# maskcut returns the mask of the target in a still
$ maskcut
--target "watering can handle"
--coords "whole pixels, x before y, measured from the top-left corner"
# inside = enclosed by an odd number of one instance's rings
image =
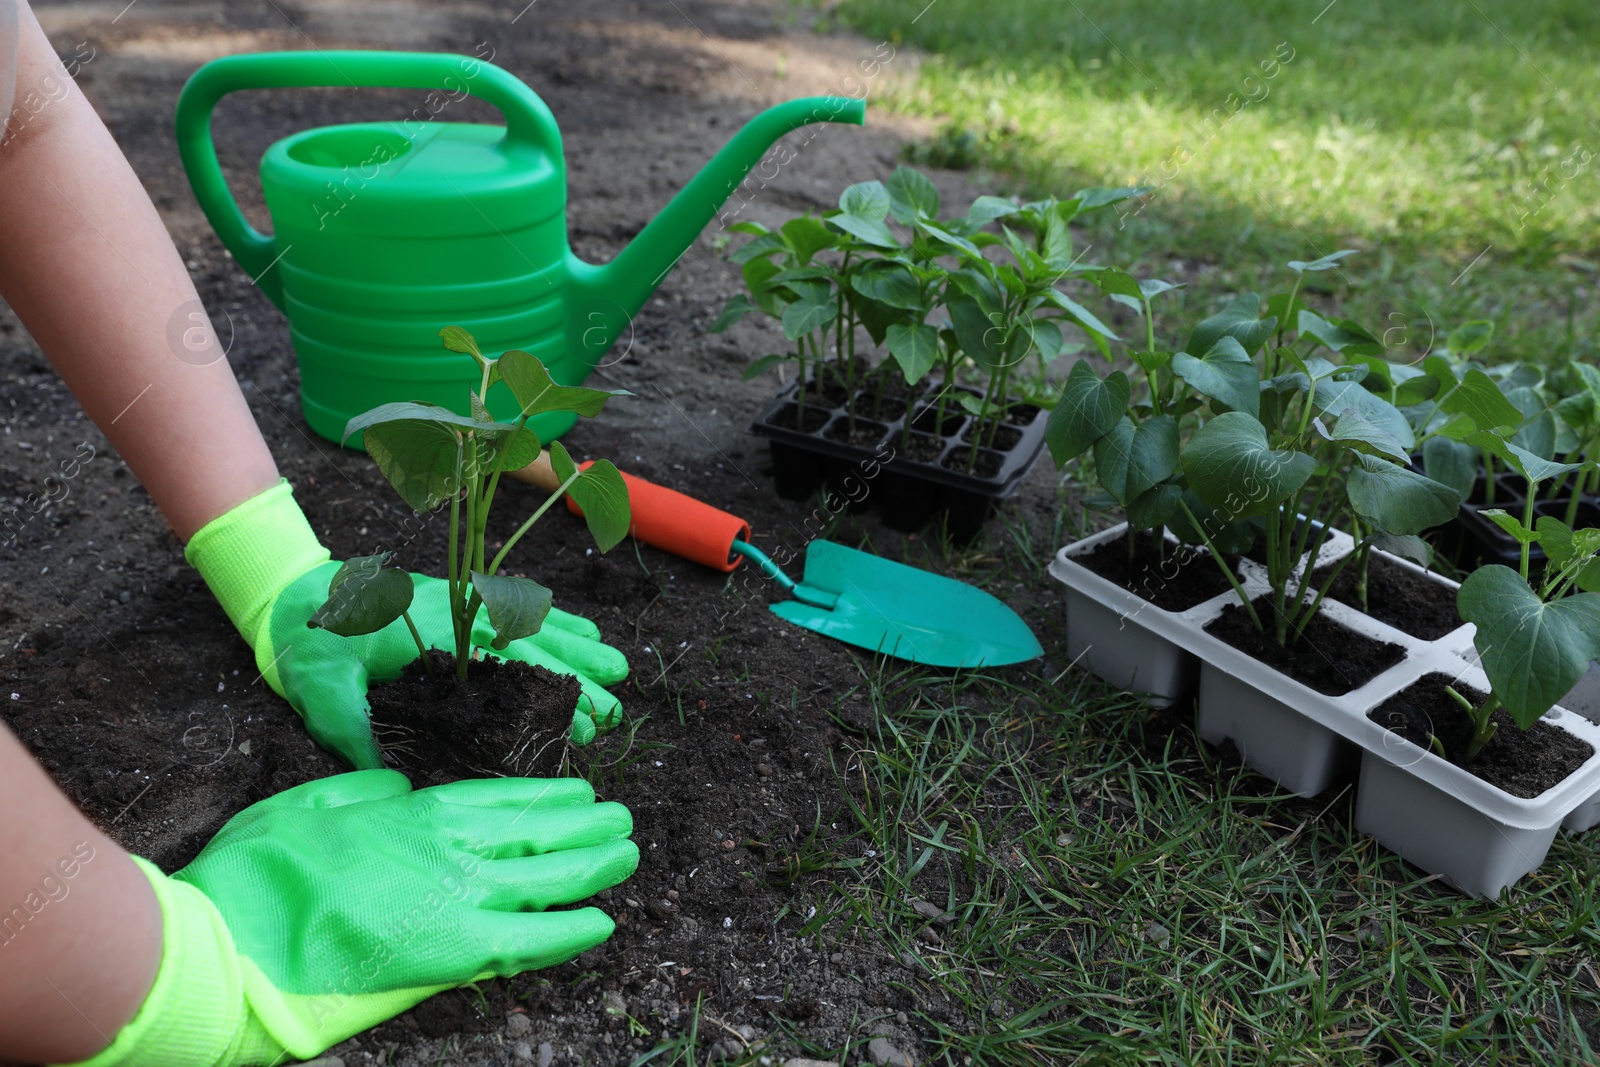
[[[500,110],[507,121],[507,140],[540,146],[559,169],[565,166],[559,129],[548,107],[525,84],[501,68],[474,57],[443,53],[368,51],[301,51],[236,55],[215,60],[198,69],[180,93],[176,115],[176,134],[180,155],[199,204],[235,260],[281,310],[282,280],[271,269],[282,254],[273,237],[253,229],[227,188],[211,136],[210,117],[217,102],[227,93],[248,89],[299,87],[413,88],[458,93],[464,89]]]

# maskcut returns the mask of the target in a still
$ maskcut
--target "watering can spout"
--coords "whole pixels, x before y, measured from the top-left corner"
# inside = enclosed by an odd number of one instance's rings
[[[591,369],[626,330],[629,322],[703,230],[719,213],[725,227],[735,222],[749,198],[744,196],[723,210],[748,175],[760,165],[757,177],[764,186],[799,153],[784,146],[768,155],[768,150],[786,134],[811,123],[834,122],[863,125],[866,107],[861,99],[821,96],[792,100],[765,110],[750,120],[610,263],[596,267],[569,255],[569,276],[574,298],[569,307],[569,353],[586,361]]]

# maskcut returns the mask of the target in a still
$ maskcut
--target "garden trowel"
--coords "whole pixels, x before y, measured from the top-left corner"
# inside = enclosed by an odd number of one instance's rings
[[[946,668],[997,666],[1027,661],[1042,654],[1042,648],[1024,620],[995,597],[970,585],[824,540],[812,540],[807,547],[802,582],[793,582],[777,563],[750,543],[749,525],[744,520],[687,495],[623,473],[629,489],[633,536],[646,543],[721,571],[732,572],[745,557],[795,598],[770,605],[775,614],[801,627],[867,650],[919,663]],[[562,483],[544,456],[511,476],[554,493]],[[567,504],[574,513],[581,513],[569,496]]]

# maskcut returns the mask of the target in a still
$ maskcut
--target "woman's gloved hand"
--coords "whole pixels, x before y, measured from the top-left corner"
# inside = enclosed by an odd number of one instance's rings
[[[366,692],[369,681],[392,681],[419,653],[402,620],[365,637],[343,638],[305,624],[327,598],[329,581],[338,568],[306,522],[285,481],[210,522],[193,537],[185,551],[253,651],[265,681],[300,713],[315,741],[358,768],[380,768],[383,762],[370,730]],[[607,729],[621,721],[621,703],[603,688],[628,676],[626,657],[601,641],[598,628],[587,619],[552,608],[538,634],[512,642],[500,655],[578,677],[582,690],[570,735],[577,744],[589,743],[598,728]],[[454,651],[445,581],[413,574],[416,592],[410,613],[428,647]],[[475,623],[475,640],[487,649],[493,636],[484,612]]]
[[[163,959],[153,986],[136,1016],[90,1065],[185,1067],[272,1064],[311,1057],[435,994],[474,980],[511,975],[564,962],[610,937],[614,923],[596,908],[548,912],[546,908],[578,902],[629,877],[638,865],[631,815],[620,803],[596,803],[592,788],[580,779],[498,779],[463,781],[414,792],[399,772],[371,769],[307,783],[254,805],[230,820],[191,864],[169,878],[141,859],[163,911]]]

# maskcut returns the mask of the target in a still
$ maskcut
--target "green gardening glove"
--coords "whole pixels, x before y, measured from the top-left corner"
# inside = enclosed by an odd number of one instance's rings
[[[314,740],[359,769],[384,765],[369,725],[368,682],[393,680],[419,653],[402,619],[367,637],[345,638],[305,624],[327,598],[330,580],[339,567],[315,536],[284,481],[208,523],[190,541],[185,552],[253,651],[264,680],[302,716]],[[570,732],[575,743],[588,744],[599,728],[610,728],[621,720],[621,703],[603,687],[625,679],[629,669],[624,655],[601,641],[599,629],[587,619],[552,608],[538,634],[512,642],[500,655],[578,677],[582,692]],[[454,652],[445,581],[413,574],[415,596],[409,612],[427,646]],[[474,642],[487,650],[494,636],[484,610],[475,622]]]
[[[310,782],[256,804],[231,819],[191,864],[169,878],[143,860],[135,860],[151,881],[163,913],[163,956],[155,981],[138,1013],[90,1064],[97,1067],[234,1067],[307,1059],[441,991],[493,976],[508,976],[566,961],[609,938],[614,923],[598,909],[544,910],[584,899],[630,876],[639,863],[629,811],[618,803],[594,803],[594,792],[582,779],[499,779],[462,781],[414,792],[399,772],[371,769]]]

